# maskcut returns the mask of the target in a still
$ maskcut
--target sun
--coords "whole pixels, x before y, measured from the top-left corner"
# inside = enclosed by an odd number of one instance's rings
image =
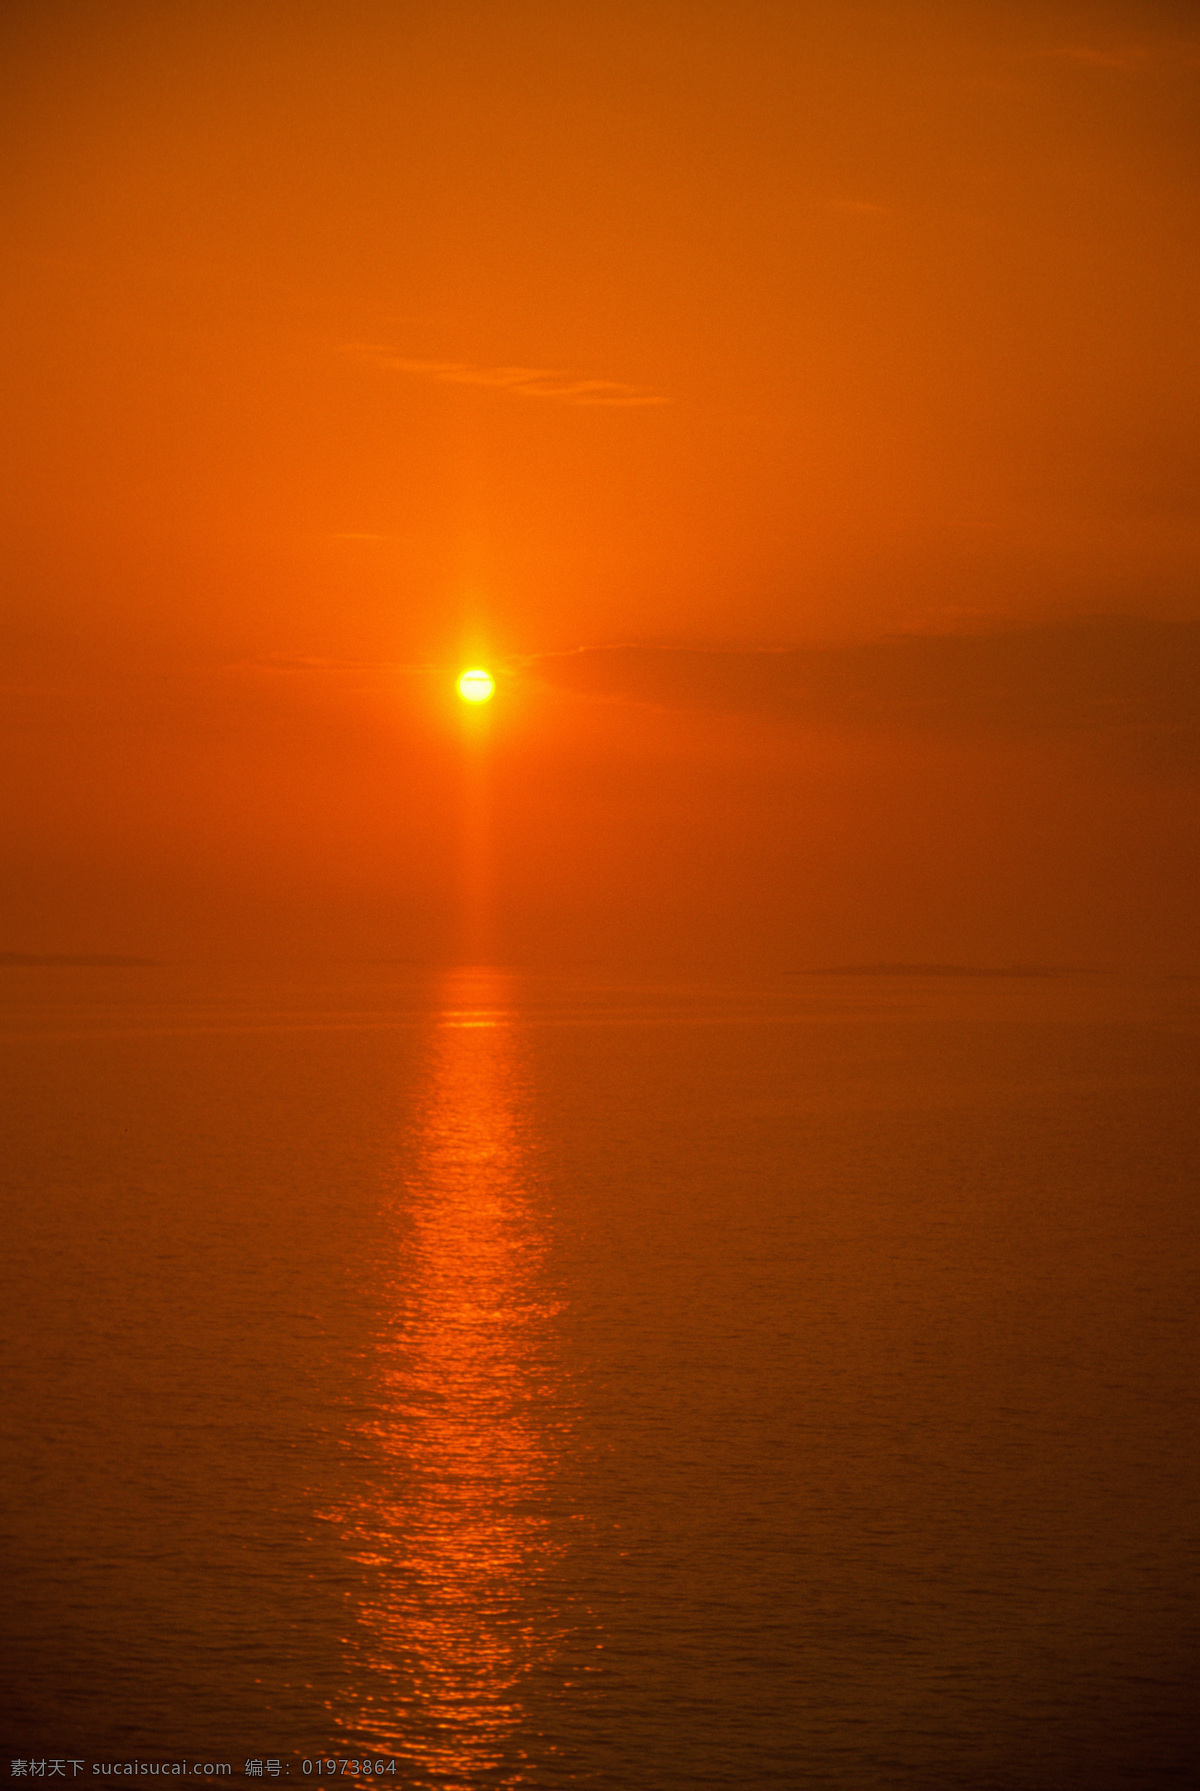
[[[490,699],[494,691],[494,680],[486,670],[477,668],[465,671],[458,680],[457,687],[460,695],[469,703],[481,703]]]

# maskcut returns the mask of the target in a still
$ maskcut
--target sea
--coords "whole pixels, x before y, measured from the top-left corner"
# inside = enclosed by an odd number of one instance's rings
[[[97,1781],[184,1775],[241,1784],[366,1777],[409,1788],[588,1787],[612,1791],[793,1787],[807,1791],[1109,1791],[1200,1783],[1197,1376],[1200,981],[1183,977],[885,970],[684,979],[389,965],[271,970],[30,963],[3,968],[4,1198],[0,1290],[5,1408],[2,1775]]]

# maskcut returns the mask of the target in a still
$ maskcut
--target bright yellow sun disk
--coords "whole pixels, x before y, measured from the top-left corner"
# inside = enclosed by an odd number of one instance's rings
[[[460,694],[466,701],[474,703],[484,702],[492,696],[495,687],[493,679],[487,671],[480,669],[472,669],[464,672],[459,678],[457,687]]]

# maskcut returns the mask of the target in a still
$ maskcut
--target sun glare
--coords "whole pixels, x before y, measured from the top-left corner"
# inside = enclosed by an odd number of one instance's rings
[[[467,701],[473,703],[481,703],[491,698],[494,690],[494,681],[486,670],[472,669],[464,672],[459,678],[457,687],[460,695]]]

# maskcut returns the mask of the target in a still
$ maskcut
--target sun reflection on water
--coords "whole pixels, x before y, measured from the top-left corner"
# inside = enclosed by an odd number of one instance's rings
[[[527,1119],[505,977],[494,971],[458,971],[448,977],[430,1040],[427,1093],[397,1212],[397,1248],[390,1319],[379,1339],[380,1409],[365,1426],[369,1465],[355,1508],[342,1514],[352,1555],[365,1571],[365,1591],[349,1643],[351,1691],[333,1718],[355,1747],[404,1759],[408,1784],[446,1787],[521,1783],[522,1681],[555,1651],[555,1623],[537,1590],[545,1568],[556,1552],[546,1505],[562,1403],[553,1397],[553,1307],[544,1284],[544,1241],[531,1193]]]

